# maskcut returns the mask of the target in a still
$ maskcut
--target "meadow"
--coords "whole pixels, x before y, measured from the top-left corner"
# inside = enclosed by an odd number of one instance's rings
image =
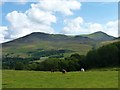
[[[2,73],[2,87],[5,88],[118,88],[118,71],[95,71],[79,72],[68,72],[65,74],[60,73],[62,72],[56,72],[52,73],[47,71],[46,72],[42,71],[23,71],[7,70],[3,70]]]

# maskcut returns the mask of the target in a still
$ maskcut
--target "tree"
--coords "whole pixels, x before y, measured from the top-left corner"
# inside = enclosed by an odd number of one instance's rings
[[[24,68],[24,64],[21,62],[16,62],[15,66],[15,70],[23,70]]]

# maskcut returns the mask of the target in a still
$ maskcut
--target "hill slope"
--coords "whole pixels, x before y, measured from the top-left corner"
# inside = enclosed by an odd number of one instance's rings
[[[106,34],[101,32],[97,32],[89,35],[79,36],[81,35],[77,36],[69,36],[58,34],[50,34],[38,32],[33,32],[35,33],[32,33],[23,37],[17,39],[12,41],[8,42],[2,44],[3,48],[3,56],[7,54],[8,55],[13,57],[17,56],[24,57],[29,57],[30,55],[30,53],[39,55],[42,53],[46,53],[46,51],[48,56],[53,50],[56,54],[57,51],[57,53],[61,50],[65,51],[64,52],[65,57],[66,56],[76,52],[77,53],[82,54],[86,54],[94,45],[99,43],[101,40],[104,41],[108,40],[112,40],[115,38],[110,36],[109,36]]]
[[[93,40],[102,41],[114,40],[115,38],[115,37],[107,35],[106,33],[99,31],[100,32],[91,33],[93,34],[83,35],[83,36],[93,39]]]

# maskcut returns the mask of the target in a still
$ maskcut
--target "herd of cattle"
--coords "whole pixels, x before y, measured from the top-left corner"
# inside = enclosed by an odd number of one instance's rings
[[[67,71],[65,69],[62,69],[61,71],[64,75]],[[85,69],[83,68],[80,69],[82,70],[80,71],[85,72]],[[55,72],[55,70],[53,69],[51,69],[51,72]]]

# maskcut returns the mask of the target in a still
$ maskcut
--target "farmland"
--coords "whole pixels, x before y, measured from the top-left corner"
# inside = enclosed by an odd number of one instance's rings
[[[63,74],[60,72],[56,72],[52,73],[47,71],[46,72],[40,71],[23,71],[7,70],[3,70],[3,76],[2,87],[5,88],[118,88],[118,71],[95,71],[79,72],[69,72],[65,74]]]

